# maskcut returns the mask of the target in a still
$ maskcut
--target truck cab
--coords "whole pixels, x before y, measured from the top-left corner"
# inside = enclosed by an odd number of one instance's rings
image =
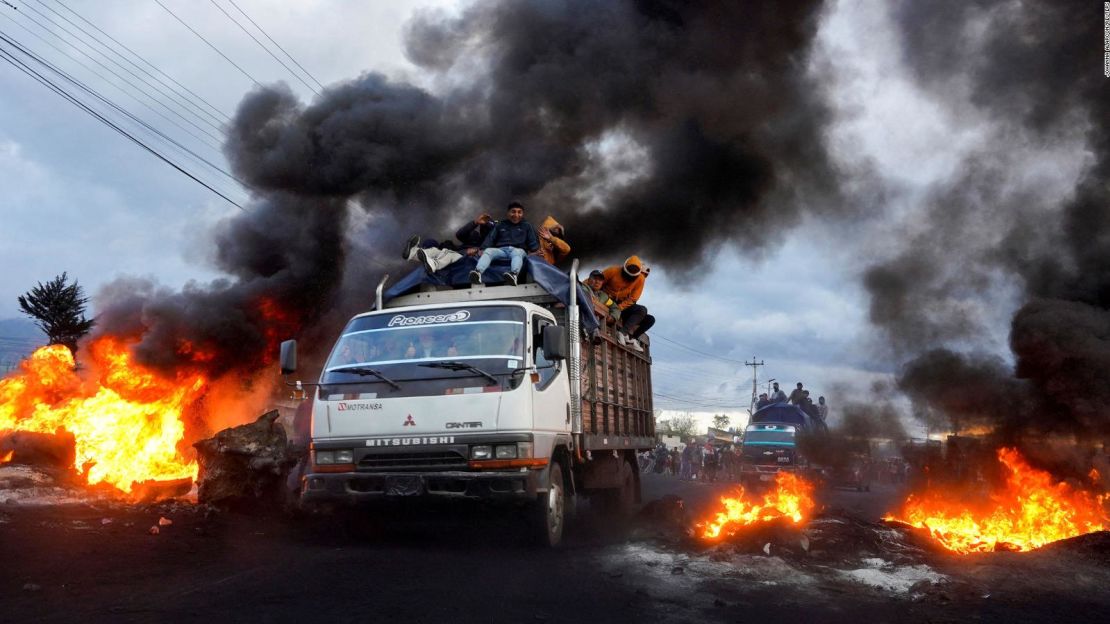
[[[740,470],[741,483],[751,485],[772,481],[779,472],[784,471],[806,474],[812,467],[808,458],[801,451],[798,444],[800,435],[819,435],[825,431],[824,423],[811,417],[796,406],[785,403],[777,403],[758,410],[753,414],[750,423],[745,430],[741,447]]]
[[[639,496],[638,472],[633,473],[635,451],[653,445],[654,433],[650,399],[650,356],[620,345],[611,327],[603,327],[594,340],[586,340],[577,329],[576,289],[571,289],[570,306],[532,282],[528,284],[417,292],[395,298],[349,320],[332,348],[311,397],[310,457],[300,483],[303,505],[371,503],[397,497],[492,500],[530,507],[541,540],[556,546],[577,495],[587,495],[603,507],[625,508]],[[282,369],[288,373],[295,369],[295,342],[283,344]]]

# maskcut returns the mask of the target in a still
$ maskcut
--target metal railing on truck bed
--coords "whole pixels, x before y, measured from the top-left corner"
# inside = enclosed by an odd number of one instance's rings
[[[621,344],[617,338],[615,326],[604,322],[607,311],[595,305],[595,311],[600,321],[600,342],[594,345],[587,339],[580,340],[582,445],[587,450],[641,448],[652,448],[655,443],[654,417],[652,395],[650,343],[643,339],[643,352],[637,352]]]

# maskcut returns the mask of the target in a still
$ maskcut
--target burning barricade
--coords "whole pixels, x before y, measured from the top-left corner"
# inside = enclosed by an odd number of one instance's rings
[[[90,344],[87,368],[77,371],[70,351],[65,346],[55,345],[40,348],[22,363],[20,372],[0,380],[0,431],[29,432],[73,440],[71,467],[90,486],[102,484],[125,494],[131,493],[136,483],[196,478],[197,463],[183,455],[179,446],[184,437],[183,409],[203,392],[206,382],[200,375],[184,375],[178,379],[167,380],[133,363],[126,344],[114,338],[102,338]]]
[[[1005,551],[1027,551],[1057,541],[1110,528],[1109,495],[1092,493],[1055,480],[1047,472],[1033,468],[1014,448],[1002,448],[997,453],[998,460],[1004,468],[1004,480],[984,497],[978,492],[926,486],[926,490],[911,495],[898,513],[887,516],[887,520],[906,524],[923,530],[946,549],[959,553]]]
[[[230,413],[249,410],[250,398],[240,401],[241,389],[236,386],[231,394],[236,400],[223,406],[216,384],[200,373],[182,368],[174,373],[159,373],[134,362],[128,341],[106,336],[91,341],[79,366],[66,346],[54,345],[38,349],[22,363],[19,371],[0,380],[0,462],[31,466],[45,480],[99,494],[143,503],[188,494],[197,480],[200,465],[189,443],[204,433],[210,419],[205,416],[219,410],[224,419],[243,421]],[[289,466],[285,433],[272,411],[251,425],[230,428],[195,444],[208,469],[201,486],[202,502],[270,496],[272,480],[283,481]]]
[[[725,535],[731,535],[762,523],[789,523],[798,526],[810,518],[816,506],[813,497],[813,485],[792,473],[784,471],[777,473],[773,487],[760,496],[739,486],[733,495],[720,498],[724,509],[715,513],[712,519],[700,524],[701,537],[712,540]]]

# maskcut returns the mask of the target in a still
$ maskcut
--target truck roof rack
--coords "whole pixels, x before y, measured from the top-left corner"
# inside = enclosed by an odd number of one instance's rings
[[[524,301],[542,305],[556,303],[558,299],[533,282],[514,286],[501,285],[439,290],[402,295],[386,301],[383,308],[436,304],[450,304],[483,301],[501,300]]]

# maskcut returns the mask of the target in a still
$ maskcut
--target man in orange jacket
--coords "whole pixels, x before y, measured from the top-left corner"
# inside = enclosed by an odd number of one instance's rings
[[[621,310],[621,324],[618,338],[634,350],[643,351],[636,340],[655,324],[655,317],[649,314],[646,307],[637,303],[642,293],[648,271],[638,257],[634,255],[628,258],[622,266],[612,266],[603,271],[604,282],[601,288],[615,300]]]
[[[548,216],[541,225],[537,233],[539,240],[539,249],[535,254],[540,256],[546,261],[553,266],[562,261],[571,252],[571,247],[565,240],[565,232],[563,226],[556,221],[553,216]]]

